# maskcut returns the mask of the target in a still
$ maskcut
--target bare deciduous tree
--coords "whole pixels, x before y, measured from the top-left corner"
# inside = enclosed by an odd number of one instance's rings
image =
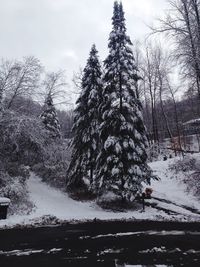
[[[151,139],[155,142],[159,142],[158,128],[157,124],[156,107],[156,102],[158,87],[158,80],[156,76],[157,75],[154,62],[154,53],[151,45],[148,45],[145,50],[143,61],[141,68],[141,72],[143,88],[146,101],[150,102],[151,109],[151,113],[152,129],[150,129],[151,134]]]
[[[195,83],[200,100],[200,12],[200,0],[172,0],[169,1],[171,8],[164,19],[159,19],[160,26],[156,28],[152,28],[154,33],[165,33],[169,36],[173,38],[175,47],[174,48],[174,55],[181,65],[181,71],[184,78],[188,78],[191,80],[195,80]]]
[[[22,96],[26,98],[32,96],[35,92],[39,85],[40,77],[42,71],[42,67],[38,59],[31,57],[27,57],[20,61],[4,61],[3,59],[0,68],[0,90],[4,92],[6,96],[7,101],[6,102],[6,108],[10,109],[16,97]]]
[[[56,72],[50,72],[46,73],[45,77],[42,83],[42,89],[39,93],[39,97],[43,99],[43,103],[49,94],[50,95],[53,100],[55,105],[69,105],[70,101],[70,95],[68,89],[68,85],[66,81],[65,72],[62,70],[60,70]]]

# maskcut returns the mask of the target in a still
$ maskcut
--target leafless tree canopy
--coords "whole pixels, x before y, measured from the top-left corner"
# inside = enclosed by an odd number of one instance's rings
[[[166,15],[165,19],[160,19],[159,22],[160,26],[156,27],[157,28],[152,27],[153,33],[164,33],[173,40],[175,46],[173,52],[176,59],[180,63],[182,76],[187,79],[193,80],[200,98],[200,0],[169,0],[170,8]]]
[[[52,99],[54,100],[55,104],[69,104],[71,97],[70,99],[69,87],[66,81],[65,74],[66,73],[62,70],[60,70],[56,72],[48,72],[45,76],[44,80],[42,82],[43,93],[42,93],[45,98],[49,95],[51,95]]]
[[[8,109],[11,107],[16,97],[22,96],[27,98],[34,94],[37,89],[38,89],[42,70],[42,67],[40,63],[36,58],[32,57],[28,57],[23,59],[23,61],[6,61],[2,60],[0,67],[0,90],[4,92],[6,96],[7,100],[7,104],[6,105]]]

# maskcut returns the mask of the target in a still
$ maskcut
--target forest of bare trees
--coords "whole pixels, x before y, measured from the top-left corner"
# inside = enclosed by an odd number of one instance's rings
[[[185,134],[184,123],[193,119],[199,118],[200,114],[199,104],[200,102],[200,48],[200,2],[197,0],[170,0],[169,3],[169,8],[165,13],[165,17],[156,21],[155,25],[150,27],[151,31],[145,42],[135,49],[138,66],[140,71],[141,79],[139,83],[139,88],[140,94],[143,100],[144,116],[149,135],[149,141],[158,144],[166,138],[170,139],[172,143],[172,147],[176,145],[182,151],[184,144],[183,140]]]

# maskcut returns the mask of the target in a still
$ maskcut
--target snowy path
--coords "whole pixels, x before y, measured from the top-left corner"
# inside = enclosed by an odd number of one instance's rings
[[[190,194],[186,193],[185,185],[180,183],[177,179],[171,179],[172,173],[169,172],[168,167],[169,163],[173,162],[173,160],[155,162],[150,164],[156,175],[161,178],[161,181],[152,181],[153,195],[153,199],[148,201],[150,206],[146,207],[146,212],[142,213],[138,211],[118,212],[104,211],[93,202],[80,202],[70,199],[67,194],[49,186],[32,173],[28,182],[28,186],[30,194],[30,198],[35,205],[34,211],[29,215],[22,215],[24,216],[16,215],[11,216],[6,220],[0,221],[0,227],[16,225],[17,224],[29,224],[39,220],[39,218],[45,215],[51,215],[56,217],[61,220],[91,220],[95,218],[104,220],[115,219],[137,219],[160,220],[200,220],[200,202]]]
[[[28,224],[32,224],[40,222],[40,218],[45,215],[51,215],[56,217],[61,220],[92,220],[96,218],[104,220],[117,219],[146,219],[155,220],[158,214],[156,210],[148,207],[148,213],[141,213],[140,211],[118,212],[114,212],[104,211],[93,202],[79,202],[69,198],[67,194],[50,186],[43,182],[42,182],[40,178],[36,176],[32,173],[30,178],[28,181],[28,186],[30,194],[30,200],[34,203],[35,207],[34,211],[29,215],[14,215],[10,216],[5,220],[0,220],[0,227],[11,227],[18,224],[22,225]],[[164,216],[165,214],[159,213]]]
[[[116,212],[104,211],[93,202],[79,202],[72,199],[68,197],[67,193],[62,192],[42,182],[40,178],[37,177],[32,174],[31,178],[29,180],[28,185],[30,189],[30,193],[31,199],[36,206],[36,210],[35,215],[40,216],[49,214],[57,217],[64,220],[85,220],[97,218],[100,219],[116,219],[127,218],[125,219],[132,218],[147,218],[147,214],[143,213],[142,215],[139,211],[133,212],[132,211],[126,212]],[[155,216],[157,212],[150,208],[150,213],[149,215],[151,219]]]

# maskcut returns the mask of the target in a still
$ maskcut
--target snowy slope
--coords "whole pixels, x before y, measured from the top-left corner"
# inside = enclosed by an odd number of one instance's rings
[[[200,205],[196,198],[186,192],[185,186],[177,179],[171,179],[172,175],[167,166],[175,160],[173,159],[166,161],[159,161],[150,164],[156,175],[160,177],[161,181],[153,181],[152,185],[153,191],[153,199],[148,201],[150,206],[146,208],[146,212],[137,211],[119,212],[104,211],[93,202],[80,202],[70,199],[67,194],[49,186],[41,181],[41,179],[32,173],[28,182],[28,186],[30,193],[30,197],[35,206],[34,211],[29,215],[22,216],[14,215],[7,218],[9,219],[0,221],[0,227],[6,226],[11,226],[17,224],[28,224],[37,218],[46,215],[52,215],[61,220],[90,220],[95,218],[104,220],[113,219],[131,219],[168,220],[200,220]]]
[[[197,198],[187,192],[187,189],[185,184],[181,182],[181,177],[179,177],[169,170],[169,165],[177,161],[175,160],[177,159],[171,159],[167,161],[160,161],[151,163],[150,165],[154,172],[161,180],[159,181],[154,181],[153,180],[152,185],[153,190],[154,188],[153,197],[164,200],[168,200],[166,202],[162,203],[160,203],[160,206],[164,206],[168,208],[184,214],[191,214],[190,209],[192,209],[196,210],[200,212],[200,203],[197,199]]]

